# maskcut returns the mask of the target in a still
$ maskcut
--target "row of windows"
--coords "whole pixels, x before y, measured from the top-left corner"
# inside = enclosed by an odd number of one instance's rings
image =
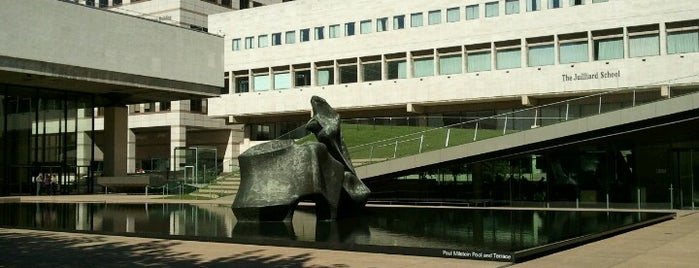
[[[255,36],[248,36],[243,39],[239,38],[232,39],[232,51],[244,49],[262,48],[270,46],[278,46],[284,44],[295,44],[298,38],[298,42],[307,42],[313,40],[322,40],[328,38],[338,38],[344,36],[349,37],[357,34],[357,24],[359,34],[368,34],[374,32],[383,32],[391,29],[396,30],[405,29],[408,18],[412,28],[421,27],[425,25],[433,25],[457,22],[462,19],[462,7],[455,7],[444,10],[428,10],[426,20],[423,12],[412,13],[408,15],[396,15],[391,18],[387,17],[363,20],[356,22],[351,22],[302,29],[298,31],[294,30],[290,31],[259,35],[255,44]],[[481,5],[477,4],[467,6],[463,9],[465,21],[479,19],[482,7],[485,18],[500,16],[500,2],[504,2],[504,11],[506,15],[516,14],[520,13],[520,0],[503,0],[499,1],[487,2]],[[522,0],[526,6],[528,12],[538,11],[542,9],[541,0]],[[596,3],[610,1],[608,0],[570,0],[569,6],[583,5],[587,2]],[[562,0],[542,0],[548,2],[548,10],[562,7]]]
[[[445,75],[517,68],[595,61],[602,61],[627,58],[660,55],[661,37],[659,24],[646,25],[530,38],[408,52],[328,61],[231,72],[236,93],[277,89],[308,86],[322,86],[336,84],[423,77],[437,75]],[[699,20],[665,23],[664,41],[666,46],[665,54],[673,54],[699,52]]]

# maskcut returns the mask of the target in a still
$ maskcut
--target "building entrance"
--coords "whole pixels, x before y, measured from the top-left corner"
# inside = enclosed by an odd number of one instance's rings
[[[699,149],[690,149],[676,152],[677,175],[676,180],[678,183],[676,193],[677,191],[677,196],[673,200],[676,204],[675,208],[686,209],[695,209],[697,204],[699,206],[699,188],[697,178],[699,175]]]

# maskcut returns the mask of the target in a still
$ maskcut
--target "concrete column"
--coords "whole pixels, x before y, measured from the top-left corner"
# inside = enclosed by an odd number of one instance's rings
[[[659,55],[667,55],[667,33],[666,24],[664,23],[660,23],[659,26],[659,46],[660,52],[659,50]]]
[[[127,173],[135,173],[136,169],[136,137],[135,133],[131,130],[129,129],[127,133],[127,144],[128,142],[127,150]]]
[[[104,172],[105,176],[125,176],[127,172],[127,143],[128,121],[128,108],[125,106],[120,106],[118,107],[105,107],[104,114]]]
[[[406,78],[413,78],[414,76],[413,65],[413,59],[412,54],[411,52],[407,52],[406,55]]]
[[[170,166],[173,171],[181,170],[184,168],[179,167],[179,163],[184,163],[185,159],[184,160],[184,155],[175,155],[175,147],[186,147],[186,126],[179,125],[175,125],[170,127]]]

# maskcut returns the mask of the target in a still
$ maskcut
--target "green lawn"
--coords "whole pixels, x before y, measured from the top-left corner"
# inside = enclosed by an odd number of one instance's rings
[[[420,152],[421,138],[422,140],[422,152],[440,149],[445,147],[447,135],[449,131],[449,141],[448,146],[452,146],[459,145],[474,141],[474,129],[462,128],[443,128],[439,129],[428,127],[403,126],[367,125],[361,124],[342,124],[342,130],[343,138],[350,152],[351,158],[356,162],[361,162],[369,160],[378,161],[389,158],[406,156],[416,154]],[[479,129],[477,135],[477,140],[481,140],[502,135],[502,130],[491,130]],[[309,141],[315,141],[315,137],[310,134],[297,142],[302,143]]]

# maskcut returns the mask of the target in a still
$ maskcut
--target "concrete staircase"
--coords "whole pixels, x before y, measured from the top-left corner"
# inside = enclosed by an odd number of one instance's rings
[[[230,173],[225,173],[220,175],[217,179],[213,181],[208,185],[201,188],[189,194],[195,196],[205,197],[212,198],[219,198],[224,196],[235,195],[239,189],[240,181],[240,176],[239,172],[234,172]]]

